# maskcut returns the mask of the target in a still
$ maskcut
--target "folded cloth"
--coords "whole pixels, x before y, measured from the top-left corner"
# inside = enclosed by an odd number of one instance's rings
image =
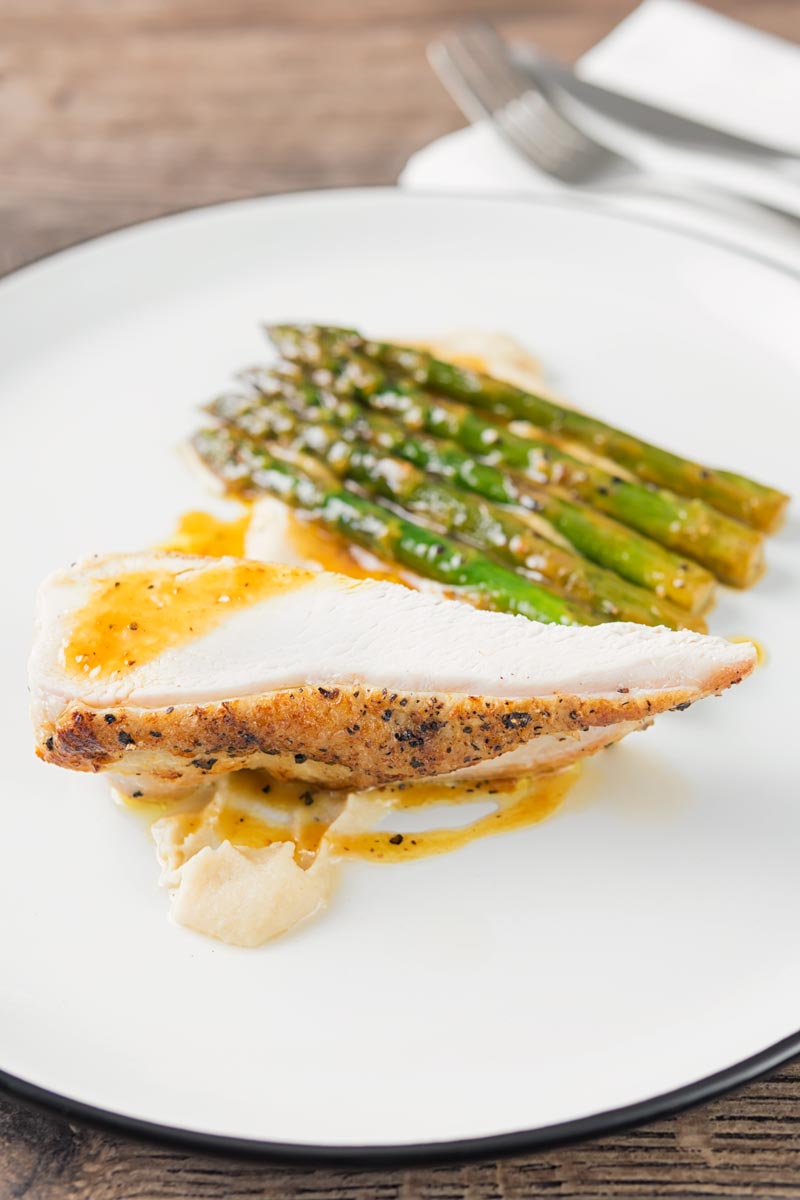
[[[800,48],[710,11],[688,0],[647,0],[576,64],[576,71],[587,80],[729,131],[800,155]],[[423,191],[548,194],[575,194],[530,165],[508,145],[487,121],[444,137],[412,156],[400,177],[402,186]],[[706,207],[678,200],[626,195],[622,191],[595,201],[637,216],[659,220],[732,244],[800,272],[800,223],[782,222],[768,214],[712,211]],[[800,164],[780,173],[717,155],[711,156],[670,146],[606,121],[602,127],[607,140],[656,173],[671,174],[682,168],[703,184],[728,182],[764,202],[781,200],[800,215]],[[581,188],[580,196],[597,195]]]

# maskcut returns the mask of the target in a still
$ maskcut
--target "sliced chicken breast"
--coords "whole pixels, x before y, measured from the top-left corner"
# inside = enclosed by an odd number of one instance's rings
[[[50,577],[40,591],[30,682],[38,752],[44,759],[75,769],[146,775],[181,784],[243,767],[268,767],[273,773],[334,786],[361,786],[446,773],[504,754],[543,734],[576,733],[678,709],[741,680],[755,665],[755,648],[693,633],[619,623],[583,628],[542,625],[520,617],[488,612],[392,584],[239,559],[208,559],[150,553],[89,559]]]
[[[619,741],[630,732],[646,728],[653,722],[620,722],[610,727],[601,727],[574,734],[541,735],[491,760],[484,760],[443,777],[455,780],[471,780],[529,775],[562,768],[584,757],[588,757]],[[303,567],[314,570],[337,569],[346,574],[350,573],[345,564],[337,568],[324,562],[326,547],[320,547],[320,557],[315,559],[313,542],[304,544],[297,536],[298,518],[289,507],[275,497],[265,496],[253,505],[245,542],[245,556],[263,561]],[[390,565],[357,547],[350,547],[349,551],[354,557],[353,575],[359,579],[367,575],[385,578]],[[407,572],[402,580],[410,586],[445,596],[448,591],[440,585]]]
[[[630,733],[648,728],[652,721],[622,721],[610,726],[591,728],[583,732],[539,735],[525,743],[492,759],[485,759],[439,778],[445,780],[483,780],[533,775],[561,769],[583,758],[587,758],[615,744]]]

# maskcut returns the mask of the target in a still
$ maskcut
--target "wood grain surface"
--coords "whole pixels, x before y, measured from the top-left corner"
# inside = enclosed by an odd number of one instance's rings
[[[425,62],[425,45],[435,33],[468,14],[489,13],[511,34],[530,37],[566,59],[579,55],[632,9],[629,0],[141,0],[0,0],[0,272],[90,236],[165,212],[237,197],[313,187],[392,182],[411,151],[462,123]],[[315,1200],[521,1200],[528,1197],[779,1197],[800,1195],[800,1064],[709,1105],[626,1134],[498,1163],[377,1171],[284,1168],[200,1157],[90,1129],[0,1097],[0,1200],[133,1200],[137,1198],[268,1198]],[[800,41],[799,0],[714,0],[713,7],[780,35]]]
[[[557,1197],[561,1200],[595,1200],[627,1197],[684,1200],[696,1197],[794,1197],[800,1192],[800,1066],[792,1066],[742,1091],[672,1119],[590,1142],[497,1162],[386,1170],[282,1167],[199,1156],[106,1134],[0,1099],[0,1197],[33,1200],[253,1200],[525,1200],[535,1197]]]

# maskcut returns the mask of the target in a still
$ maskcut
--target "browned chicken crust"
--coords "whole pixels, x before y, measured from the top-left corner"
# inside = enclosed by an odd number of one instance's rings
[[[40,727],[36,753],[47,762],[79,771],[112,771],[130,779],[148,779],[148,790],[191,786],[203,778],[243,768],[266,768],[277,777],[297,779],[331,787],[361,787],[443,774],[504,753],[539,735],[578,732],[623,721],[643,720],[662,711],[686,708],[695,700],[741,681],[741,670],[723,667],[702,694],[692,687],[632,696],[622,687],[617,695],[589,700],[571,695],[510,699],[447,694],[401,693],[366,687],[302,687],[201,705],[191,704],[152,709],[121,707],[97,710],[78,703],[70,704],[56,722]]]

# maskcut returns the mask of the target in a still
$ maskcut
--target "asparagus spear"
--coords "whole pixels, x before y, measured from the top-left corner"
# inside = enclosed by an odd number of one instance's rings
[[[538,515],[554,532],[552,541],[561,536],[585,557],[695,614],[704,611],[710,602],[714,583],[713,575],[692,561],[681,557],[587,506],[564,498],[551,489],[533,484],[522,475],[477,461],[476,457],[455,444],[418,433],[408,434],[401,425],[352,401],[330,394],[301,377],[256,369],[245,374],[249,383],[269,398],[279,395],[307,420],[324,419],[378,447],[408,461],[429,473],[498,503],[516,506]],[[280,420],[276,426],[271,404],[240,394],[217,399],[210,409],[219,419],[236,422],[252,433],[281,432]]]
[[[696,562],[682,557],[586,505],[561,496],[556,491],[533,484],[523,476],[478,462],[474,456],[447,442],[420,436],[406,439],[396,453],[431,473],[456,482],[490,499],[517,505],[539,515],[585,557],[631,582],[693,613],[703,612],[710,605],[715,578]]]
[[[430,478],[406,460],[383,454],[358,439],[346,440],[335,426],[322,422],[295,428],[292,446],[323,460],[338,477],[358,483],[369,495],[384,497],[408,512],[516,568],[521,568],[545,586],[553,586],[574,600],[584,603],[603,618],[706,631],[705,623],[672,604],[569,551],[555,545],[535,531],[525,517]]]
[[[342,394],[356,398],[402,421],[406,426],[455,440],[467,449],[497,464],[524,471],[537,483],[558,486],[678,553],[689,556],[713,572],[722,581],[742,588],[754,583],[763,571],[763,544],[760,535],[700,501],[626,480],[575,457],[545,441],[517,436],[501,425],[486,419],[468,405],[429,394],[413,385],[392,380],[360,352],[348,349],[339,335],[314,334],[306,327],[280,326],[269,331],[280,351],[287,357],[321,367],[329,375],[332,386]],[[307,351],[311,342],[318,347],[315,358]]]
[[[345,490],[330,471],[299,453],[275,449],[230,428],[202,429],[191,439],[194,450],[230,491],[245,495],[271,494],[292,505],[306,510],[325,527],[366,548],[383,559],[394,561],[420,575],[458,589],[460,595],[481,607],[522,615],[537,621],[572,625],[598,623],[599,618],[584,606],[575,603],[490,560],[474,548],[460,544],[405,519],[381,505]]]
[[[643,480],[686,496],[698,498],[736,519],[764,532],[773,532],[781,523],[789,498],[785,493],[733,472],[711,468],[674,454],[584,413],[490,376],[443,361],[419,349],[364,338],[344,330],[340,335],[351,348],[414,380],[417,384],[489,410],[501,416],[526,419],[542,429],[574,439],[628,468]]]
[[[324,461],[339,476],[354,481],[371,494],[377,494],[443,528],[448,533],[534,575],[611,619],[702,629],[706,626],[674,605],[563,548],[537,533],[526,514],[483,501],[449,484],[433,481],[405,458],[386,455],[379,447],[355,437],[370,420],[370,414],[353,412],[348,404],[335,420],[326,421],[326,407],[298,404],[296,394],[294,409],[282,399],[255,408],[248,397],[221,397],[210,409],[218,417],[241,427],[256,437],[290,437],[294,446]],[[402,438],[402,432],[389,424],[390,434]],[[264,384],[273,392],[275,377]],[[343,437],[343,422],[350,437]]]

